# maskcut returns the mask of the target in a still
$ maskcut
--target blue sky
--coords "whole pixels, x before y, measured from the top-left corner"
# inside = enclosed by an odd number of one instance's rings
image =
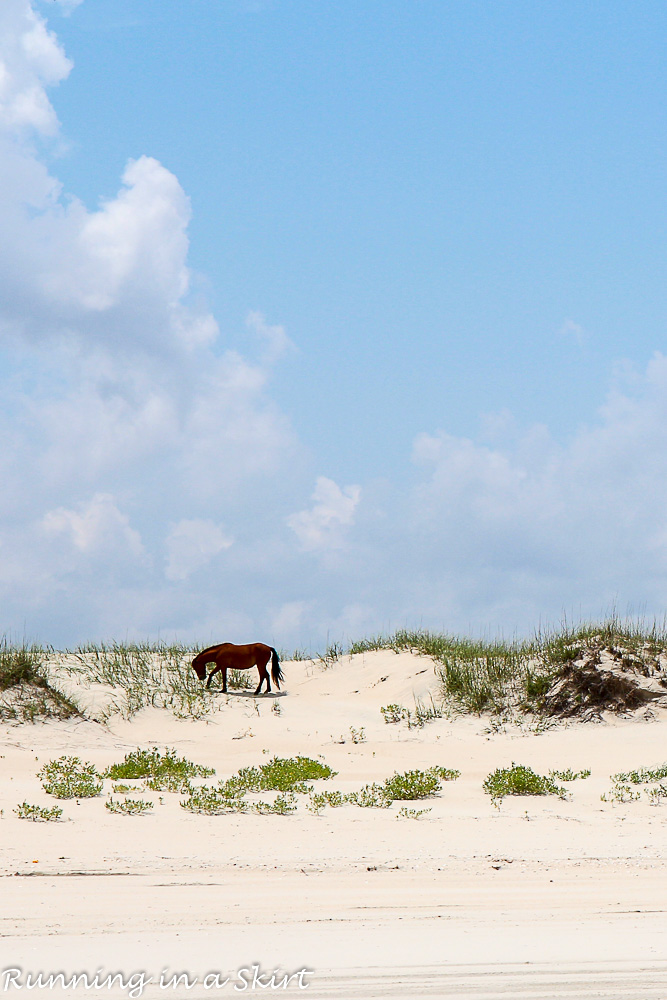
[[[103,0],[83,4],[59,31],[77,68],[54,99],[73,153],[57,172],[93,208],[101,192],[112,197],[127,157],[148,153],[174,172],[193,202],[190,264],[206,278],[205,293],[228,338],[244,334],[240,320],[251,307],[286,325],[301,351],[280,373],[290,415],[316,452],[334,456],[341,474],[390,474],[418,431],[439,425],[461,434],[476,433],[478,413],[509,405],[523,421],[543,420],[565,436],[603,400],[614,363],[627,355],[643,365],[656,349],[665,317],[663,286],[665,66],[663,58],[667,13],[660,4],[372,2],[169,2]],[[322,394],[338,407],[336,435],[330,435]],[[566,412],[584,392],[590,401],[584,411]],[[357,437],[360,424],[370,430],[367,448]]]
[[[309,645],[404,625],[509,634],[569,615],[600,616],[612,605],[661,617],[667,608],[667,426],[665,422],[665,130],[667,9],[656,3],[508,3],[348,0],[94,0],[71,3],[6,0],[0,16],[0,151],[5,193],[0,202],[5,275],[0,281],[5,474],[16,486],[0,513],[6,629],[60,644],[112,636],[176,635],[201,641],[268,637],[285,646]]]

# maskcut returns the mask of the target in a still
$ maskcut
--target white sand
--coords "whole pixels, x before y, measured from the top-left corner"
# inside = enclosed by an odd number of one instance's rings
[[[193,989],[162,989],[155,980],[141,993],[146,998],[295,994],[311,997],[546,997],[667,998],[666,809],[644,800],[617,806],[600,802],[614,772],[667,760],[667,716],[569,724],[538,734],[514,728],[499,734],[484,732],[488,719],[440,719],[420,729],[385,724],[379,708],[395,701],[411,708],[436,685],[429,659],[383,652],[346,658],[328,670],[305,662],[284,664],[286,690],[279,697],[211,694],[227,706],[204,721],[179,721],[163,710],[148,710],[128,721],[115,717],[107,728],[95,722],[53,722],[0,728],[0,902],[0,968],[19,967],[25,972],[144,972],[156,980],[163,969],[190,973]],[[44,762],[62,754],[77,754],[103,768],[130,750],[155,744],[216,768],[218,779],[275,754],[321,756],[340,774],[322,786],[347,791],[405,769],[440,764],[462,772],[437,798],[408,805],[432,810],[418,821],[396,819],[400,803],[387,810],[344,807],[314,816],[303,807],[294,816],[200,816],[181,810],[178,795],[143,792],[156,806],[143,818],[111,815],[102,799],[61,802],[66,822],[42,824],[19,820],[12,811],[20,801],[51,806],[35,774]],[[486,774],[515,760],[545,774],[551,768],[591,768],[592,777],[571,783],[572,799],[513,797],[496,810],[481,787]],[[255,963],[265,972],[314,970],[285,989],[242,989],[238,971]],[[62,996],[66,993],[8,986],[6,996]],[[87,990],[80,985],[70,996],[128,996],[129,990]],[[215,970],[232,978],[224,988],[204,988],[204,976]],[[364,728],[365,742],[352,742],[351,731]]]

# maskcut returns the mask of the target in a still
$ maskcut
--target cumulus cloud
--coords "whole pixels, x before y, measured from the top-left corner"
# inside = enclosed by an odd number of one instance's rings
[[[54,135],[58,127],[57,117],[47,95],[46,88],[60,82],[68,76],[72,66],[53,33],[49,32],[43,20],[36,14],[27,0],[5,0],[0,7],[0,130],[6,132],[32,130],[45,135]]]
[[[231,542],[217,524],[219,510],[243,508],[246,489],[254,498],[244,506],[259,517],[271,498],[260,487],[298,458],[298,444],[289,422],[268,392],[274,362],[290,345],[286,332],[257,313],[249,315],[248,330],[260,345],[249,344],[249,357],[227,349],[214,317],[204,308],[188,303],[191,276],[187,261],[190,203],[177,178],[160,161],[144,155],[127,162],[117,194],[91,211],[64,188],[48,167],[48,148],[34,139],[57,141],[59,124],[47,91],[67,76],[72,66],[52,32],[28,0],[4,0],[0,7],[0,460],[0,470],[13,487],[0,497],[0,539],[5,547],[4,606],[10,621],[24,621],[25,598],[8,569],[31,565],[32,579],[41,583],[46,618],[63,620],[51,604],[64,581],[90,614],[89,635],[98,620],[110,621],[118,608],[117,628],[125,633],[116,589],[119,578],[100,578],[97,603],[92,602],[86,575],[95,559],[115,554],[138,563],[131,576],[157,626],[177,608],[161,590],[166,581],[187,588],[190,576]],[[31,529],[38,524],[41,546],[32,543]],[[132,524],[124,512],[131,503]]]
[[[345,487],[322,475],[308,501],[312,475],[292,427],[270,393],[274,365],[294,348],[285,329],[255,311],[246,315],[247,350],[230,351],[212,313],[189,300],[188,234],[190,200],[169,168],[146,154],[128,162],[115,195],[90,210],[62,186],[49,167],[49,150],[60,134],[48,90],[67,77],[72,64],[29,0],[3,0],[0,7],[0,471],[0,581],[5,629],[24,629],[46,641],[69,643],[93,636],[175,632],[190,639],[251,638],[274,632],[287,644],[408,625],[463,630],[528,628],[572,608],[594,616],[614,600],[662,613],[667,597],[667,358],[657,354],[644,371],[619,370],[604,407],[564,445],[544,426],[521,427],[508,409],[482,417],[479,439],[426,428],[415,440],[412,457],[397,455],[393,482],[363,483]],[[569,320],[560,332],[576,341],[586,333]]]
[[[172,526],[167,539],[167,563],[165,573],[168,579],[174,581],[187,579],[191,574],[207,565],[213,557],[233,544],[233,539],[223,532],[222,528],[211,520],[201,519],[183,520]]]
[[[344,537],[344,530],[354,523],[355,510],[361,498],[361,488],[355,485],[349,486],[342,489],[332,480],[325,477],[318,477],[312,497],[314,503],[310,509],[301,511],[288,517],[287,522],[296,535],[305,550],[312,551],[341,547]]]
[[[58,302],[66,309],[103,313],[129,303],[145,312],[158,307],[162,313],[176,307],[188,288],[188,273],[185,265],[188,243],[185,231],[190,220],[189,202],[175,176],[152,157],[142,156],[129,161],[122,178],[122,187],[115,198],[102,203],[98,211],[87,213],[78,206],[69,210],[66,234],[71,240],[66,257],[62,253],[62,229],[58,257],[54,259],[52,271],[44,276],[45,291],[51,301]]]
[[[89,500],[78,503],[75,509],[61,507],[47,512],[41,520],[41,527],[47,536],[64,536],[76,550],[87,555],[103,555],[108,558],[112,553],[115,559],[120,555],[126,555],[134,559],[144,559],[145,553],[139,532],[131,527],[128,516],[121,512],[112,496],[98,493]]]
[[[504,612],[514,624],[519,617],[523,626],[542,617],[557,619],[563,611],[579,610],[586,615],[599,615],[614,602],[623,607],[643,608],[661,614],[667,602],[667,552],[664,543],[667,520],[667,358],[657,353],[639,381],[613,387],[595,422],[583,426],[566,446],[557,444],[544,426],[536,426],[515,434],[504,446],[491,447],[443,433],[420,435],[415,442],[413,459],[421,471],[421,481],[412,491],[410,532],[424,570],[431,578],[431,592],[458,616],[474,608],[480,616],[498,621]]]

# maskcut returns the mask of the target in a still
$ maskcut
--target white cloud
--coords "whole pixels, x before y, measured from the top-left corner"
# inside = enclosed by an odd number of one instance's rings
[[[258,336],[263,345],[262,356],[263,363],[273,364],[288,351],[295,349],[295,345],[287,335],[283,326],[267,324],[265,317],[260,311],[250,311],[246,318],[246,326]]]
[[[162,614],[190,629],[193,621],[215,620],[213,596],[188,601],[189,576],[230,542],[217,524],[220,510],[241,511],[240,521],[271,511],[270,478],[298,465],[299,446],[288,420],[271,399],[269,388],[273,362],[290,344],[285,331],[252,313],[248,324],[263,346],[256,361],[226,349],[215,319],[205,308],[189,305],[188,234],[190,203],[176,177],[154,158],[142,156],[128,162],[117,194],[90,211],[52,176],[34,140],[35,132],[58,140],[58,123],[46,89],[66,77],[72,65],[28,0],[2,0],[0,10],[0,471],[13,488],[0,494],[0,539],[5,557],[0,580],[7,623],[24,621],[26,606],[40,606],[42,618],[65,635],[88,615],[87,635],[103,622],[126,634],[122,616],[142,592],[142,614],[132,613],[145,629],[166,626]],[[64,586],[77,609],[67,626],[59,610]],[[129,585],[123,570],[133,560],[132,597],[122,598]],[[93,595],[89,575],[103,566],[119,572],[100,572]],[[247,613],[228,611],[229,620],[246,621]],[[182,623],[183,607],[197,616]],[[173,601],[174,584],[181,588],[180,600]],[[165,559],[172,586],[165,584]],[[124,512],[131,503],[132,525]]]
[[[167,562],[165,574],[169,580],[178,581],[187,579],[191,574],[207,565],[213,557],[233,545],[233,539],[224,533],[221,527],[212,521],[204,519],[185,519],[172,526],[167,539]]]
[[[129,303],[146,311],[146,307],[167,310],[177,307],[188,286],[188,274],[185,263],[188,245],[186,229],[190,219],[189,202],[176,178],[155,159],[144,156],[129,161],[122,178],[123,186],[115,198],[103,203],[97,212],[87,213],[78,205],[68,213],[70,224],[61,236],[58,258],[52,262],[52,273],[45,275],[45,290],[50,300],[71,308],[94,312],[105,312]],[[71,237],[68,255],[63,259],[62,235]]]
[[[124,552],[134,558],[143,558],[145,554],[140,535],[130,524],[128,517],[119,510],[112,496],[98,493],[89,501],[78,503],[76,509],[58,508],[45,513],[40,525],[48,536],[64,535],[76,549],[85,554],[113,553]]]
[[[54,135],[58,126],[57,118],[45,91],[47,86],[57,84],[68,76],[72,66],[52,33],[48,31],[44,22],[34,11],[28,0],[4,0],[0,7],[0,131],[34,130],[44,135]]]
[[[491,448],[443,433],[418,437],[413,457],[425,475],[412,494],[411,537],[423,571],[431,580],[431,595],[457,617],[465,606],[487,621],[535,623],[541,618],[556,621],[564,610],[579,609],[586,615],[600,615],[615,600],[622,606],[644,607],[660,615],[667,604],[667,552],[663,544],[667,521],[667,358],[657,354],[647,367],[644,379],[629,386],[613,387],[595,425],[582,426],[568,445],[558,446],[543,426],[529,428],[501,447]],[[435,602],[427,597],[422,607]]]
[[[305,550],[311,551],[341,547],[344,536],[344,529],[350,527],[354,522],[355,511],[361,497],[361,490],[359,486],[354,485],[341,488],[332,480],[325,477],[318,477],[312,498],[315,502],[309,510],[303,510],[288,517],[287,522],[294,532]]]
[[[598,615],[612,599],[663,612],[667,597],[667,359],[657,354],[644,372],[620,370],[603,409],[564,446],[542,425],[522,429],[507,410],[482,417],[481,440],[439,432],[423,433],[414,441],[413,468],[398,454],[393,482],[363,483],[344,487],[322,475],[307,501],[311,474],[290,423],[270,394],[273,365],[293,347],[284,328],[251,311],[246,318],[248,337],[261,345],[247,356],[225,349],[224,337],[210,311],[190,304],[188,254],[189,199],[175,176],[157,160],[144,156],[128,162],[115,195],[91,211],[65,191],[37,152],[36,136],[58,141],[58,122],[47,89],[66,77],[72,65],[28,0],[1,0],[0,22],[0,473],[6,486],[0,494],[0,590],[6,627],[60,643],[107,635],[175,633],[194,640],[279,635],[281,643],[303,644],[405,625],[463,630],[528,628],[572,608]],[[584,337],[578,324],[567,321],[562,336]]]

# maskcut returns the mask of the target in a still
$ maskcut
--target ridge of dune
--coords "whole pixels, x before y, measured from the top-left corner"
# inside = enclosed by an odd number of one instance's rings
[[[152,968],[178,962],[200,972],[211,965],[213,953],[229,966],[250,958],[285,965],[304,962],[320,977],[320,997],[335,995],[334,983],[352,983],[368,965],[382,966],[368,996],[402,996],[383,975],[394,970],[434,970],[423,995],[443,996],[456,962],[479,972],[483,963],[499,962],[498,983],[514,963],[563,963],[553,936],[569,944],[568,960],[593,963],[600,970],[615,962],[636,963],[643,956],[658,968],[667,923],[662,902],[667,884],[663,808],[646,800],[611,805],[600,802],[614,772],[664,761],[667,715],[657,707],[649,723],[641,716],[605,716],[600,724],[573,722],[548,727],[490,726],[488,718],[452,714],[416,728],[386,723],[380,709],[393,702],[409,708],[438,695],[438,678],[429,657],[381,650],[342,657],[326,669],[317,661],[285,661],[283,690],[255,698],[247,692],[209,693],[214,711],[199,720],[178,718],[166,709],[145,708],[129,718],[113,714],[106,724],[83,718],[0,726],[0,883],[4,904],[0,930],[7,959],[32,965],[49,960],[71,967],[74,946],[79,966],[135,961]],[[303,805],[291,816],[202,816],[183,811],[178,794],[141,792],[154,802],[152,813],[139,817],[114,816],[103,807],[110,781],[99,798],[61,801],[65,821],[39,824],[18,819],[12,810],[22,801],[52,805],[35,775],[45,762],[63,754],[77,755],[102,769],[137,747],[172,747],[189,759],[216,768],[216,780],[273,756],[305,755],[325,760],[339,774],[316,787],[349,791],[398,771],[441,765],[462,772],[435,797],[408,805],[428,810],[418,821],[398,818],[400,802],[388,809],[361,809],[350,805],[313,815]],[[496,809],[481,787],[486,774],[515,760],[546,774],[551,768],[591,769],[591,778],[573,783],[569,799],[509,797]],[[91,689],[74,676],[71,692],[84,699]],[[163,995],[149,985],[144,997]],[[99,707],[100,691],[92,690],[92,702]]]

